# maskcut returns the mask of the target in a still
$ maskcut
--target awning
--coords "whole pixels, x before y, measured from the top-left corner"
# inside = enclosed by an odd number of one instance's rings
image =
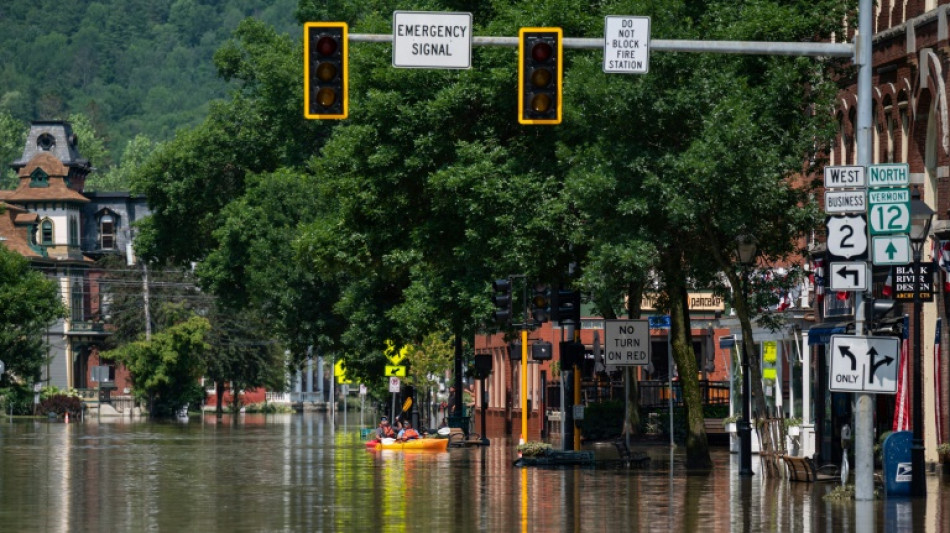
[[[736,339],[734,335],[727,335],[719,338],[719,345],[720,349],[732,348],[736,343]]]
[[[808,342],[809,346],[826,344],[830,343],[830,337],[834,334],[841,334],[846,333],[851,323],[824,323],[817,324],[809,328],[808,333]]]

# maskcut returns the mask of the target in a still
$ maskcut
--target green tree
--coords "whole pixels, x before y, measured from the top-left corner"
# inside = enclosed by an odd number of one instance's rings
[[[46,360],[43,334],[54,321],[66,317],[66,310],[60,298],[56,282],[33,270],[26,259],[0,245],[0,350],[6,369],[0,382],[4,385],[18,384],[25,385],[39,379],[42,366]]]
[[[23,151],[28,129],[26,125],[14,117],[0,106],[0,161],[5,165],[0,174],[0,189],[14,189],[18,184],[16,173],[8,165],[19,159]]]
[[[202,403],[204,393],[199,381],[205,370],[205,357],[211,348],[206,337],[211,328],[207,319],[196,315],[186,320],[152,336],[150,340],[139,340],[103,353],[102,357],[120,362],[129,369],[136,398],[147,401],[150,416],[159,418],[172,416],[191,403]]]

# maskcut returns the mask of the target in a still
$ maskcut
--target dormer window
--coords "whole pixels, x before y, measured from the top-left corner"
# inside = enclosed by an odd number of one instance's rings
[[[38,168],[31,173],[30,187],[37,188],[42,188],[49,187],[49,176],[42,169]]]
[[[37,146],[40,150],[44,151],[48,151],[52,150],[55,146],[55,137],[48,133],[42,133],[37,139]]]
[[[42,221],[40,229],[41,233],[41,240],[40,244],[44,245],[49,246],[53,245],[53,224],[51,220],[47,219]]]
[[[115,249],[115,217],[111,214],[106,213],[99,219],[99,225],[100,249],[107,250]]]

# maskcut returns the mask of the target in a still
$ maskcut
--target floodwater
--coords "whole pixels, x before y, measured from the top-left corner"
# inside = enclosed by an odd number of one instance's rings
[[[360,441],[358,417],[338,415],[333,425],[325,413],[299,415],[246,415],[218,420],[208,415],[183,423],[154,423],[124,419],[62,423],[30,420],[0,423],[0,531],[37,532],[99,531],[120,532],[159,531],[233,532],[326,531],[579,531],[602,532],[633,531],[774,531],[807,532],[921,531],[943,533],[950,531],[950,475],[928,474],[928,498],[921,500],[892,500],[863,503],[826,501],[821,497],[835,485],[796,483],[763,477],[739,478],[737,456],[722,448],[714,448],[715,469],[706,475],[686,474],[682,451],[670,452],[668,447],[638,448],[651,454],[651,466],[645,469],[629,469],[604,462],[595,467],[513,468],[515,453],[511,441],[495,438],[488,447],[451,449],[447,452],[369,452]],[[612,446],[591,446],[599,460],[617,457]]]

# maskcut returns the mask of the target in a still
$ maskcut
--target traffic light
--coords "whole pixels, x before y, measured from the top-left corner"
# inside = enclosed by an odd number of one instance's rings
[[[562,74],[563,70],[562,41],[562,28],[521,28],[519,34],[519,124],[560,124],[562,119]]]
[[[492,285],[494,292],[492,296],[492,302],[495,306],[494,315],[494,321],[500,325],[504,325],[510,323],[512,312],[512,288],[510,279],[499,279],[494,281]]]
[[[559,356],[561,364],[561,368],[565,370],[569,370],[576,365],[582,365],[585,360],[585,348],[583,344],[579,342],[569,341],[562,341],[559,345]]]
[[[305,24],[304,39],[304,83],[305,117],[309,119],[345,119],[348,115],[348,24],[341,22],[311,22]]]
[[[480,353],[474,355],[473,376],[477,379],[485,379],[492,373],[492,355],[489,353]]]
[[[532,315],[534,322],[540,324],[548,321],[551,313],[551,289],[550,285],[540,283],[535,285],[534,292],[531,302]]]
[[[899,314],[900,307],[897,301],[892,299],[878,299],[868,298],[865,302],[865,319],[868,331],[873,334],[901,336],[903,331],[903,318]]]
[[[532,346],[532,359],[537,360],[551,360],[553,356],[552,352],[553,348],[551,342],[541,341],[537,341]]]
[[[567,289],[559,289],[556,293],[556,297],[552,303],[553,319],[558,322],[563,322],[572,321],[575,326],[580,326],[580,292]]]

